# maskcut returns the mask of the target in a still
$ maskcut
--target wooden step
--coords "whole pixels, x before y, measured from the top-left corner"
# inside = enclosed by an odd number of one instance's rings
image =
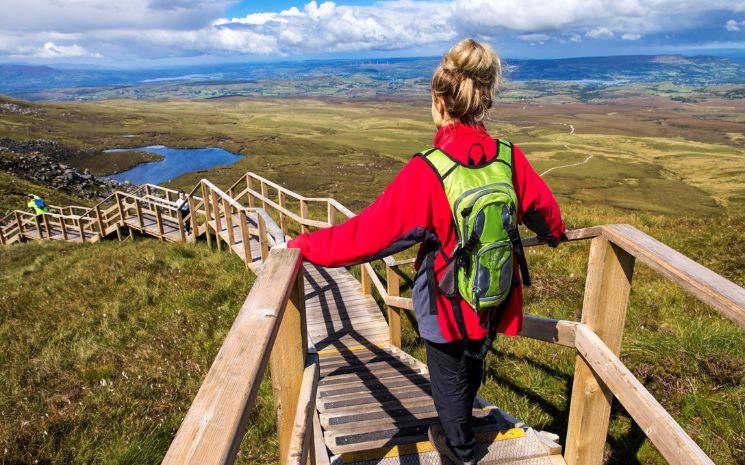
[[[367,372],[360,372],[348,374],[326,376],[319,381],[319,389],[326,386],[335,386],[362,381],[372,381],[381,380],[393,377],[415,377],[424,376],[420,368],[414,367],[407,367],[403,368],[385,368]]]
[[[387,407],[402,404],[406,401],[419,400],[425,399],[431,402],[431,396],[428,388],[424,389],[418,387],[413,389],[406,389],[399,391],[385,393],[358,395],[342,400],[335,399],[327,401],[321,401],[318,405],[319,412],[352,410],[365,406],[374,406]]]
[[[335,454],[339,454],[358,451],[362,451],[395,445],[415,443],[423,441],[428,441],[427,432],[430,423],[398,428],[383,429],[372,432],[344,434],[336,434],[332,432],[324,437],[327,447]],[[498,417],[488,416],[481,418],[474,418],[473,429],[475,433],[497,432],[505,429],[505,425]],[[547,450],[539,449],[537,453],[528,457],[541,454],[548,455]]]
[[[355,434],[389,429],[427,425],[438,422],[439,418],[435,409],[433,408],[421,413],[407,412],[395,417],[389,416],[377,419],[375,418],[331,425],[325,428],[327,432],[333,431],[338,436],[351,433]],[[474,424],[486,423],[485,418],[490,416],[494,417],[493,422],[502,422],[498,429],[502,430],[511,428],[515,425],[510,423],[500,416],[498,410],[494,409],[473,409]]]

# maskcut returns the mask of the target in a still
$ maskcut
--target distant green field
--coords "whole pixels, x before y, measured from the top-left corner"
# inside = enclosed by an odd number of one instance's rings
[[[171,101],[167,102],[114,101],[91,104],[38,104],[40,115],[5,115],[0,118],[0,135],[16,139],[49,138],[91,151],[91,156],[77,160],[77,166],[89,165],[99,172],[112,162],[109,154],[95,156],[95,151],[115,147],[134,147],[157,144],[183,148],[216,146],[248,155],[234,165],[187,174],[171,182],[174,187],[190,187],[200,177],[207,176],[221,183],[231,182],[247,170],[255,170],[300,191],[335,195],[358,209],[377,194],[411,156],[429,146],[434,132],[425,103],[286,100],[227,99],[204,102]],[[636,112],[599,105],[561,107],[497,105],[489,125],[495,136],[507,138],[519,144],[539,172],[554,168],[545,178],[562,201],[570,200],[596,205],[611,205],[624,209],[678,215],[710,216],[745,208],[745,147],[737,135],[745,133],[745,124],[726,120],[726,116],[736,113],[738,103],[727,103],[725,109],[719,104],[662,108],[649,123],[643,106]],[[352,193],[338,186],[342,181],[358,186]],[[592,158],[584,165],[568,166],[581,162],[592,154]],[[576,131],[570,135],[570,123]]]

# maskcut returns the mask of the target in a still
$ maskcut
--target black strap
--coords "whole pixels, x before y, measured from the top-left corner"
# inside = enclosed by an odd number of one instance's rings
[[[436,278],[434,269],[435,253],[434,251],[429,251],[425,257],[425,268],[429,298],[429,315],[437,315],[436,289]]]
[[[466,351],[466,356],[479,360],[484,360],[496,336],[499,324],[502,320],[507,307],[508,306],[512,296],[512,292],[516,285],[513,279],[512,285],[505,300],[498,305],[487,310],[485,312],[481,319],[482,327],[486,322],[487,333],[478,352]]]
[[[462,339],[465,340],[468,338],[468,334],[459,300],[456,296],[454,296],[449,298],[452,308],[453,314],[455,318],[458,329],[461,334]]]
[[[515,226],[507,229],[519,267],[522,278],[522,282],[524,286],[531,286],[531,282],[528,269],[527,261],[522,243],[520,237],[518,229]]]

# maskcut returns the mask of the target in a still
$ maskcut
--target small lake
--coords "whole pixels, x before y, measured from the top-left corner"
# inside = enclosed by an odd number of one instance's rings
[[[163,156],[163,161],[141,163],[130,169],[107,177],[120,182],[128,181],[134,184],[159,184],[177,177],[188,172],[207,169],[216,166],[233,164],[244,156],[218,148],[178,149],[158,145],[143,147],[105,150],[105,152],[143,151],[157,154]]]

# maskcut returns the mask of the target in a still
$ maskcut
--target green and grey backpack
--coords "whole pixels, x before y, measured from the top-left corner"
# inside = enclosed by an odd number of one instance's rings
[[[510,142],[497,139],[498,155],[491,161],[473,165],[463,165],[439,149],[433,149],[421,155],[439,175],[451,208],[457,232],[458,244],[452,256],[448,258],[449,264],[444,278],[439,282],[440,291],[447,297],[453,298],[457,292],[477,311],[487,308],[498,308],[508,297],[513,285],[513,257],[518,260],[524,284],[531,285],[517,225],[517,196],[513,184],[512,170],[513,148]]]

